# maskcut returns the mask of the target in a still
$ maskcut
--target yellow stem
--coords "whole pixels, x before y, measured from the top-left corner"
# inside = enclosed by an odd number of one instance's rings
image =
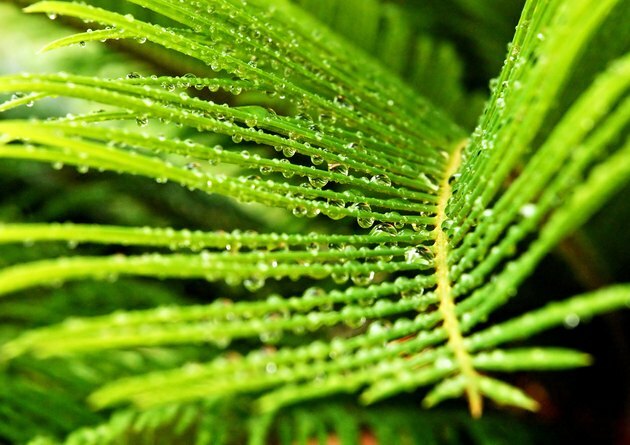
[[[449,178],[458,171],[461,161],[461,152],[468,141],[464,140],[458,144],[451,154],[445,173],[440,185],[440,192],[438,198],[436,221],[436,235],[434,247],[436,277],[437,275],[437,286],[436,290],[440,303],[439,309],[444,321],[443,325],[448,335],[448,342],[453,351],[460,370],[467,380],[466,391],[471,415],[476,418],[481,416],[483,408],[482,398],[478,385],[478,375],[472,364],[472,360],[466,349],[455,310],[455,306],[449,274],[448,261],[449,248],[447,235],[441,226],[447,219],[446,210],[447,204],[452,192]]]

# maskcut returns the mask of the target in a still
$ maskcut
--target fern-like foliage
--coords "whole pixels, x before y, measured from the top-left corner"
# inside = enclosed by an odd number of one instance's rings
[[[249,439],[262,444],[275,413],[300,402],[342,393],[357,394],[367,404],[422,387],[430,388],[422,403],[429,408],[446,399],[466,396],[472,416],[481,416],[484,398],[534,411],[538,404],[521,390],[495,376],[502,372],[563,369],[588,365],[589,355],[565,348],[509,346],[543,330],[629,305],[630,286],[621,284],[548,305],[503,323],[492,322],[492,314],[516,296],[518,287],[557,243],[579,227],[630,178],[629,120],[630,55],[618,55],[570,102],[565,89],[592,39],[623,4],[617,0],[527,1],[503,66],[473,133],[465,129],[477,116],[479,97],[466,93],[461,80],[461,64],[452,46],[418,32],[399,7],[372,1],[199,0],[131,0],[123,5],[46,1],[27,6],[26,12],[78,19],[93,28],[49,43],[45,50],[124,39],[167,61],[192,68],[196,74],[131,73],[114,79],[66,73],[9,75],[0,78],[0,92],[7,95],[0,112],[64,97],[88,101],[95,111],[36,119],[0,120],[0,156],[8,171],[14,159],[148,178],[158,182],[151,195],[167,187],[184,187],[180,202],[214,209],[187,226],[187,208],[172,206],[174,227],[75,222],[7,221],[0,226],[3,260],[0,276],[1,316],[11,318],[0,353],[10,384],[3,385],[0,434],[25,441],[24,430],[42,434],[34,443],[47,443],[60,433],[49,414],[28,401],[44,397],[64,410],[77,410],[74,426],[99,424],[69,435],[68,443],[134,443],[133,422],[155,422],[180,438],[196,436],[198,443],[227,443],[240,435],[218,420],[248,407],[258,413]],[[202,305],[189,300],[182,279],[213,290]],[[135,408],[117,409],[110,421],[82,408],[84,401],[97,410],[131,403]],[[310,424],[307,416],[299,437],[318,431],[323,441],[328,430]],[[128,196],[145,182],[131,178],[117,194]],[[159,221],[159,213],[149,209],[136,221]],[[80,201],[82,192],[69,189],[62,199]],[[102,286],[83,286],[80,280],[101,280]],[[16,418],[28,423],[23,429],[13,427]],[[560,117],[553,106],[567,102]],[[410,442],[420,430],[409,427]],[[392,431],[379,432],[384,444]],[[42,302],[41,314],[30,301]],[[161,286],[148,279],[168,280]]]

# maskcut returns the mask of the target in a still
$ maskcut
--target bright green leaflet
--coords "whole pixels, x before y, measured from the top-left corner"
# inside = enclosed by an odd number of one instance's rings
[[[494,377],[496,372],[563,369],[588,365],[586,354],[561,348],[511,348],[504,344],[561,324],[569,317],[588,317],[630,304],[630,286],[621,284],[549,305],[512,320],[478,330],[478,326],[516,295],[518,287],[557,243],[577,229],[630,179],[630,142],[624,134],[630,121],[630,54],[614,60],[572,104],[550,131],[544,129],[565,82],[592,38],[619,1],[527,1],[503,67],[475,131],[470,135],[455,122],[455,110],[475,101],[454,87],[435,94],[436,107],[369,55],[326,28],[296,4],[279,0],[217,1],[130,0],[162,18],[154,22],[82,3],[45,1],[26,7],[26,12],[78,18],[100,29],[53,41],[45,50],[112,39],[133,39],[189,59],[206,70],[198,76],[140,76],[110,79],[71,74],[22,74],[0,77],[0,92],[15,96],[0,105],[1,112],[51,98],[68,97],[93,101],[106,111],[49,119],[0,121],[0,156],[140,176],[283,211],[293,218],[306,218],[304,231],[214,231],[62,223],[15,223],[0,225],[0,243],[63,243],[131,247],[136,254],[80,254],[18,262],[0,269],[0,299],[18,299],[14,293],[80,280],[112,281],[120,277],[220,280],[257,296],[233,302],[218,298],[205,305],[171,305],[68,320],[21,333],[0,346],[0,360],[7,364],[25,357],[64,358],[136,348],[164,348],[204,344],[228,351],[233,342],[249,340],[245,355],[220,354],[194,365],[177,363],[111,381],[103,380],[88,399],[92,407],[103,408],[129,402],[148,411],[162,404],[204,401],[216,408],[233,397],[253,395],[258,411],[271,414],[295,403],[339,393],[357,393],[366,404],[424,386],[430,388],[423,405],[430,407],[448,398],[466,396],[472,416],[481,416],[484,398],[534,411],[537,403],[519,389]],[[271,281],[319,280],[323,284],[291,294],[263,292]],[[409,36],[394,26],[382,44],[399,53]],[[415,79],[435,78],[434,65],[420,59],[414,70]],[[323,218],[341,221],[355,233],[320,230]],[[370,1],[371,14],[402,20],[395,10]],[[376,31],[366,26],[366,50],[378,52],[379,45],[368,40]],[[160,133],[165,128],[189,130],[185,138]],[[428,53],[450,61],[448,50],[433,49]],[[424,36],[420,47],[443,48]],[[231,106],[221,102],[220,95],[229,95]]]

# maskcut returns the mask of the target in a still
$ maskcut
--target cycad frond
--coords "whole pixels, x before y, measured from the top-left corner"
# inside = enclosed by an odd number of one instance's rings
[[[424,386],[434,387],[425,398],[426,407],[466,393],[473,416],[482,415],[482,397],[531,410],[537,403],[519,389],[488,375],[500,371],[567,368],[588,365],[589,356],[566,348],[495,348],[565,322],[566,317],[588,317],[629,304],[630,288],[623,284],[550,305],[507,322],[482,325],[494,311],[505,305],[546,254],[582,224],[630,178],[630,144],[624,135],[630,120],[630,56],[619,57],[584,90],[549,131],[554,107],[586,47],[619,2],[614,0],[527,1],[501,73],[472,136],[451,119],[467,122],[466,105],[476,100],[462,91],[455,53],[431,37],[418,37],[419,57],[408,77],[422,85],[444,73],[444,90],[426,92],[443,110],[432,104],[376,60],[319,23],[294,3],[267,0],[182,2],[173,0],[130,0],[162,18],[153,21],[80,3],[43,1],[25,10],[77,18],[100,28],[53,41],[46,49],[113,39],[128,39],[166,49],[207,67],[204,73],[177,76],[129,74],[117,79],[68,74],[22,74],[0,77],[0,92],[15,95],[0,106],[2,111],[61,96],[98,103],[99,112],[46,119],[0,121],[0,156],[139,176],[248,204],[276,209],[284,220],[308,217],[295,231],[288,225],[259,233],[230,227],[220,231],[62,223],[13,223],[0,226],[0,244],[64,242],[80,248],[58,257],[10,263],[0,270],[0,294],[6,301],[40,286],[87,279],[113,281],[122,276],[224,282],[238,289],[238,302],[212,295],[209,304],[185,305],[177,295],[170,305],[81,318],[22,332],[1,346],[0,357],[8,364],[29,353],[45,359],[129,348],[156,348],[208,343],[209,349],[192,357],[198,363],[124,376],[113,375],[89,396],[90,404],[101,409],[129,401],[142,408],[202,400],[217,402],[241,395],[254,396],[257,409],[269,413],[304,400],[361,391],[361,401],[369,403]],[[374,19],[403,20],[395,8],[368,2],[374,9],[358,42],[386,62],[390,56],[379,44],[404,48],[412,37],[392,34],[377,42]],[[241,354],[219,353],[229,347]]]

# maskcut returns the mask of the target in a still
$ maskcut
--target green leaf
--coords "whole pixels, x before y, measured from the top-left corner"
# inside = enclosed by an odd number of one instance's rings
[[[630,100],[630,56],[617,49],[569,96],[566,89],[621,2],[613,0],[527,1],[504,63],[480,117],[476,109],[480,96],[463,83],[464,64],[454,44],[427,26],[419,29],[405,8],[376,1],[216,1],[134,0],[120,4],[44,1],[30,5],[25,12],[67,17],[97,28],[57,39],[43,49],[60,51],[82,42],[127,40],[128,45],[146,45],[171,60],[190,60],[196,74],[156,68],[108,76],[63,73],[16,74],[0,77],[1,113],[68,99],[83,103],[83,111],[28,119],[0,119],[0,168],[11,191],[27,184],[28,193],[0,198],[0,306],[10,322],[2,336],[0,378],[7,379],[12,367],[26,359],[23,380],[34,363],[50,363],[61,389],[77,375],[68,368],[96,375],[82,391],[89,396],[78,412],[107,408],[114,413],[109,423],[72,433],[67,441],[117,440],[131,430],[193,435],[198,443],[231,443],[243,438],[190,405],[205,404],[222,413],[242,399],[241,417],[261,416],[250,440],[260,444],[276,413],[301,402],[350,394],[369,404],[424,387],[426,407],[465,395],[473,418],[482,415],[483,398],[533,411],[538,404],[521,389],[496,379],[493,373],[574,368],[589,365],[591,356],[564,348],[504,345],[556,326],[628,306],[629,285],[617,284],[500,321],[494,313],[517,299],[519,286],[561,241],[585,224],[630,178]],[[341,441],[356,441],[360,423],[342,410],[326,420],[299,411],[290,423],[277,423],[280,441],[326,440],[332,424]],[[485,32],[506,27],[508,11],[480,1],[453,3],[452,23],[466,23],[475,16],[485,24],[469,43],[484,50],[489,61],[497,43]],[[75,281],[112,295],[113,310],[73,311]],[[173,360],[100,373],[95,357],[136,360],[166,351]],[[11,169],[36,162],[62,169],[37,182],[29,170]],[[140,306],[118,303],[132,292],[153,293],[145,281],[166,293],[145,298]],[[52,316],[52,304],[28,316],[25,303],[66,300]],[[110,219],[99,213],[122,200],[131,196]],[[28,213],[41,199],[59,210]],[[93,181],[109,184],[88,192],[78,186]],[[436,21],[444,5],[431,8],[426,22]],[[46,427],[32,433],[60,437],[60,431]],[[470,134],[459,126],[478,118],[477,128]],[[382,421],[374,429],[384,438],[392,433]],[[29,407],[26,398],[9,415]],[[57,198],[49,178],[59,178]],[[9,428],[0,432],[13,440],[17,433]]]

